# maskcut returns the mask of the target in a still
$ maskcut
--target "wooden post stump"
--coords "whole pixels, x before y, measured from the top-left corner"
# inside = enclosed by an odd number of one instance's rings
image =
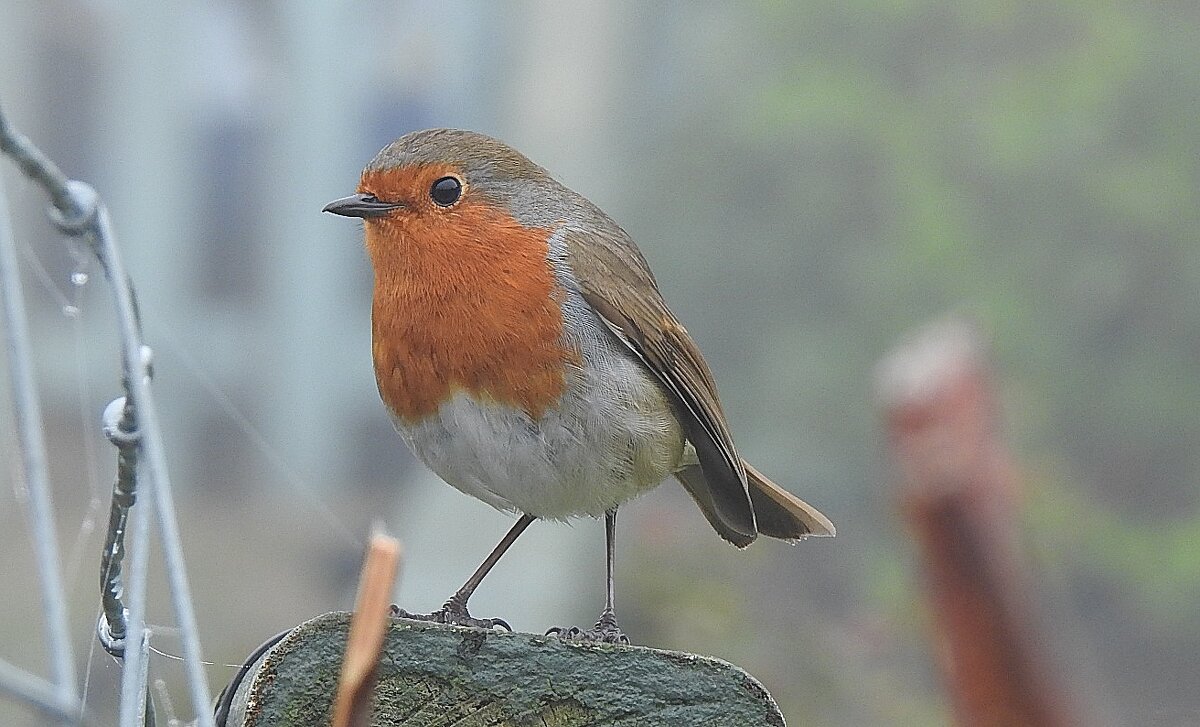
[[[560,727],[589,725],[784,726],[784,720],[775,702],[759,682],[739,668],[718,659],[636,646],[568,642],[549,636],[483,630],[393,618],[385,637],[374,693],[370,725],[493,727],[523,726]],[[350,622],[350,613],[336,612],[319,616],[295,628],[253,662],[233,693],[225,727],[268,727],[329,725]]]
[[[897,348],[881,365],[878,382],[900,491],[900,506],[921,554],[927,595],[933,611],[938,661],[947,683],[959,725],[1010,725],[1056,727],[1076,724],[1071,708],[1046,664],[1047,642],[1036,633],[1017,527],[1017,475],[1000,429],[999,408],[981,334],[965,321],[952,320],[931,325],[906,345]]]

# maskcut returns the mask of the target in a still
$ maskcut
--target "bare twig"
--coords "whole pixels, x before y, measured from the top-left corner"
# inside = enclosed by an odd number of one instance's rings
[[[50,651],[55,697],[58,703],[76,705],[74,712],[78,715],[76,677],[69,639],[66,599],[49,490],[49,482],[42,416],[32,362],[32,348],[21,285],[17,251],[10,223],[5,196],[0,189],[0,292],[3,302],[11,385],[25,480],[29,493],[29,509],[41,589],[42,608],[45,615],[47,643]],[[0,139],[7,138],[6,129],[0,115]]]
[[[332,727],[366,727],[369,720],[377,667],[391,612],[390,601],[401,552],[399,540],[377,532],[371,539],[361,574],[356,606],[351,622],[333,710]]]
[[[51,217],[63,233],[85,239],[100,263],[112,287],[120,332],[126,407],[130,413],[122,428],[128,437],[137,433],[145,471],[143,486],[148,487],[160,533],[174,613],[179,628],[188,684],[199,727],[212,727],[211,699],[203,668],[194,612],[183,562],[182,549],[155,402],[150,385],[151,351],[142,338],[134,293],[122,263],[107,210],[91,185],[69,179],[27,139],[18,133],[0,116],[0,149],[13,158],[25,174],[45,189],[53,204]],[[130,603],[125,625],[126,633],[142,634],[144,629],[144,590],[136,595],[131,583]],[[142,682],[138,695],[145,693],[145,679],[140,677],[142,649],[125,650],[126,670],[123,678]],[[139,579],[137,541],[135,536],[133,583]],[[122,517],[112,517],[109,524],[123,526]],[[118,545],[106,550],[105,558],[111,558]],[[123,700],[128,697],[127,682],[123,681]],[[107,591],[111,585],[106,574],[103,588]],[[137,723],[123,720],[122,726]]]

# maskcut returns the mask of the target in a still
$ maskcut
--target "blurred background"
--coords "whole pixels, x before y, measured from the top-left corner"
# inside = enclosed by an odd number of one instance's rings
[[[763,680],[793,725],[940,724],[947,721],[913,550],[898,514],[870,381],[877,360],[911,329],[950,310],[973,317],[991,342],[1007,429],[1023,482],[1018,523],[1044,642],[1061,678],[1097,721],[1118,724],[1200,724],[1200,304],[1200,5],[1190,3],[889,2],[598,3],[234,2],[176,5],[143,0],[6,2],[0,28],[0,100],[7,115],[72,176],[93,183],[109,205],[138,292],[150,344],[200,627],[214,693],[258,643],[306,618],[352,604],[363,540],[379,519],[407,545],[397,601],[411,610],[435,609],[483,558],[513,520],[440,484],[402,446],[377,399],[369,355],[370,274],[357,225],[319,212],[324,203],[353,191],[360,168],[386,141],[429,125],[471,128],[506,140],[607,211],[639,242],[671,304],[707,355],[744,456],[835,520],[838,537],[794,546],[765,541],[740,554],[716,538],[682,489],[671,483],[623,508],[618,545],[618,613],[634,642],[725,657]],[[95,713],[111,715],[119,669],[95,644],[99,556],[115,460],[97,425],[104,405],[120,393],[118,352],[108,293],[98,270],[45,223],[43,196],[5,163],[0,168],[23,253],[77,653]],[[507,617],[520,631],[593,622],[603,601],[603,527],[587,522],[535,525],[471,600],[474,614]],[[42,674],[46,665],[10,408],[3,420],[1,657]],[[186,717],[169,604],[158,580],[148,619],[158,626],[153,670]],[[34,724],[21,706],[0,699],[0,723]]]

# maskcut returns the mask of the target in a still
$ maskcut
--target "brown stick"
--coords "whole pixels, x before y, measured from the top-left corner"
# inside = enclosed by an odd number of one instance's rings
[[[399,540],[377,532],[371,539],[361,573],[355,611],[352,617],[333,710],[332,727],[367,727],[370,716],[373,690],[384,637],[390,620],[391,596],[402,549]]]
[[[999,428],[998,409],[978,333],[965,322],[954,321],[929,327],[916,340],[892,353],[880,367],[878,383],[884,406],[888,436],[900,485],[900,507],[920,550],[926,585],[935,620],[935,653],[949,689],[957,722],[964,725],[1067,725],[1075,723],[1046,671],[1039,642],[1034,640],[1015,523],[1016,476]]]

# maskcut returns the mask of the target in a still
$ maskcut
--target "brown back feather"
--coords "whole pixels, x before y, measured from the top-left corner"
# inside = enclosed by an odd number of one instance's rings
[[[618,338],[631,349],[664,386],[675,402],[682,429],[697,452],[704,478],[695,478],[697,486],[708,489],[703,498],[711,504],[710,522],[716,516],[723,525],[717,530],[732,533],[748,544],[758,535],[743,463],[737,453],[717,395],[713,377],[692,338],[667,307],[643,258],[627,235],[606,217],[607,226],[588,231],[573,230],[566,235],[572,268],[584,297]],[[581,244],[586,234],[587,244]]]

